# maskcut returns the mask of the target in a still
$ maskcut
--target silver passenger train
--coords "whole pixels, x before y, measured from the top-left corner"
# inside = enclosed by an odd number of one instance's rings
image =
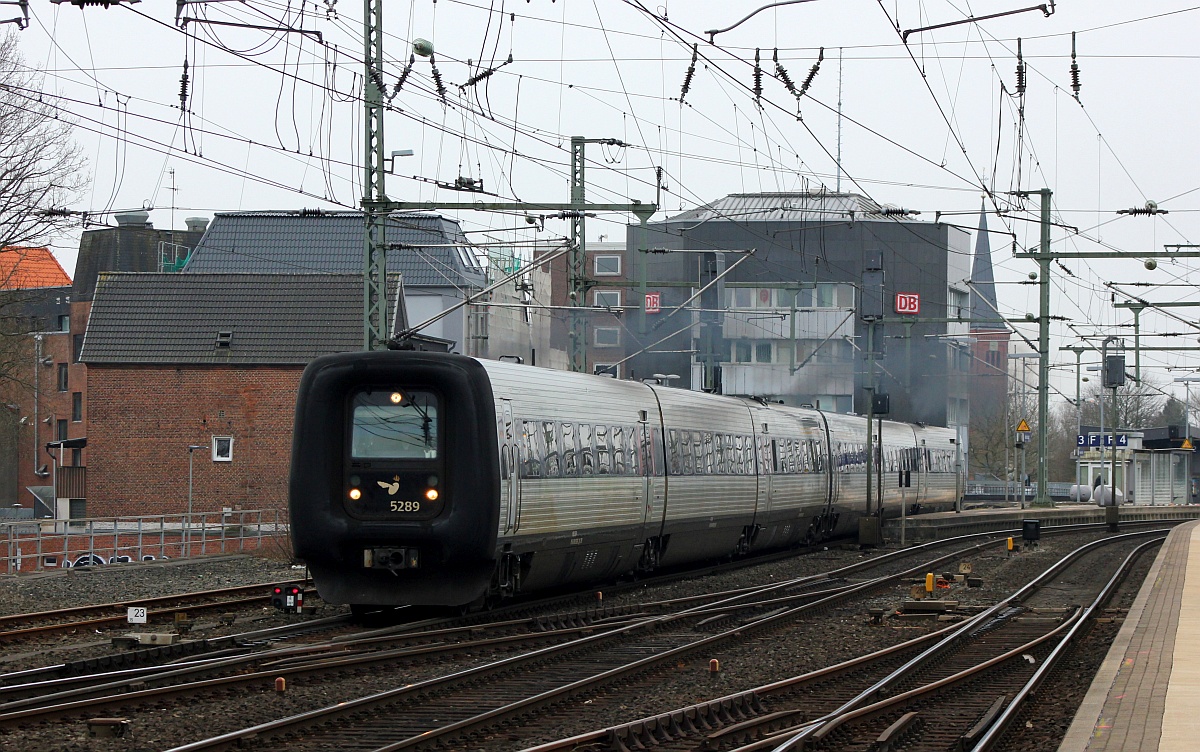
[[[321,597],[328,602],[361,605],[465,605],[570,583],[598,582],[633,573],[798,545],[851,531],[864,511],[867,484],[865,418],[443,353],[388,351],[338,354],[317,359],[306,369],[299,389],[291,468],[289,505],[294,553],[309,565]],[[957,489],[954,434],[951,430],[883,421],[880,451],[884,511],[898,515],[901,504],[952,507]]]

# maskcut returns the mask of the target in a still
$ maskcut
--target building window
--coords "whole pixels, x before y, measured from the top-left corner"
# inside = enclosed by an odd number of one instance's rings
[[[71,462],[72,466],[79,467],[83,466],[82,455],[82,448],[73,448],[71,451]]]
[[[66,392],[69,388],[69,364],[65,363],[59,363],[57,373],[57,386],[59,392]]]
[[[57,331],[62,332],[70,332],[70,315],[59,315],[57,318],[57,325],[58,323]]]
[[[71,420],[74,422],[81,422],[83,417],[83,401],[81,392],[74,392],[72,395],[72,416]]]
[[[618,364],[604,363],[595,363],[593,369],[593,373],[596,375],[607,376],[616,379],[620,379],[620,367]]]
[[[594,344],[598,347],[612,347],[619,346],[621,342],[619,327],[595,327],[594,332]]]
[[[68,437],[68,421],[64,419],[58,419],[56,422],[56,440],[66,440]]]
[[[222,437],[214,436],[212,440],[212,460],[215,462],[232,462],[232,457],[233,437]]]
[[[596,290],[594,293],[594,305],[598,307],[609,308],[619,308],[621,305],[621,291],[617,290]]]
[[[621,273],[621,266],[622,256],[618,255],[600,255],[598,254],[594,256],[594,274],[597,276],[619,276]]]
[[[734,343],[734,362],[741,363],[747,363],[751,362],[752,354],[752,343],[747,340],[739,340]]]
[[[755,362],[760,363],[769,363],[773,362],[773,348],[771,342],[760,342],[755,345]]]
[[[955,288],[949,288],[948,293],[948,316],[961,318],[970,316],[970,307],[969,293]]]
[[[84,334],[73,335],[72,341],[73,347],[73,362],[77,363],[80,362],[81,353],[84,341]]]
[[[727,288],[728,307],[735,309],[747,309],[753,307],[754,295],[755,290],[752,288]]]
[[[853,285],[845,283],[833,283],[823,282],[816,284],[815,289],[801,289],[798,293],[796,299],[797,307],[804,308],[812,307],[823,308],[855,308],[855,289]]]

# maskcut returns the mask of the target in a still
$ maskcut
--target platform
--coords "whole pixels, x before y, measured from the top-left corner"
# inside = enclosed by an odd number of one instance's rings
[[[1059,749],[1059,752],[1110,752],[1133,750],[1144,752],[1185,752],[1200,748],[1200,523],[1190,522],[1176,527],[1167,537]]]
[[[890,517],[884,521],[884,538],[892,542],[901,541],[901,528],[904,527],[904,539],[908,543],[975,533],[1020,529],[1023,519],[1039,519],[1043,530],[1054,526],[1105,523],[1106,509],[1093,504],[1059,503],[1054,507],[1018,508],[1020,507],[968,509],[962,512],[937,512],[909,516],[905,519]],[[1200,505],[1156,506],[1130,504],[1120,507],[1120,522],[1143,522],[1200,519]]]

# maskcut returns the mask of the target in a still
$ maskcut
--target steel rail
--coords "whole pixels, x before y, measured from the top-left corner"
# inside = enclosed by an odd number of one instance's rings
[[[524,752],[558,752],[562,750],[586,749],[590,745],[610,744],[615,748],[650,748],[652,741],[679,737],[686,731],[697,734],[706,725],[721,728],[708,736],[713,739],[768,725],[790,725],[746,746],[738,748],[739,752],[784,749],[801,732],[805,738],[812,735],[825,723],[848,710],[851,703],[816,719],[806,719],[802,710],[784,711],[738,723],[737,714],[762,716],[766,712],[760,702],[767,696],[852,671],[857,668],[902,651],[912,651],[931,641],[938,643],[856,696],[860,705],[903,677],[899,675],[918,666],[920,656],[939,655],[958,636],[964,636],[984,625],[1010,602],[1030,596],[1040,583],[1052,578],[1072,563],[1071,559],[1114,541],[1163,531],[1144,531],[1130,535],[1103,539],[1077,549],[997,604],[969,620],[865,656],[789,679],[617,726],[606,728],[529,748]]]
[[[1165,538],[1146,542],[1131,552],[1097,597],[1085,610],[1072,628],[1050,655],[1046,657],[1035,673],[970,749],[974,752],[990,752],[999,742],[1005,731],[1009,728],[1025,705],[1035,694],[1048,675],[1080,637],[1082,629],[1093,614],[1100,610],[1127,575],[1135,559],[1151,547],[1162,543]]]
[[[807,612],[831,605],[857,593],[873,590],[887,583],[923,572],[942,563],[1002,542],[995,539],[959,549],[900,571],[858,583],[838,593],[636,661],[568,684],[387,746],[381,750],[395,750],[432,743],[436,739],[464,733],[474,728],[491,725],[502,719],[629,674],[645,670],[658,663],[676,659],[685,654],[731,639],[738,639],[752,630],[760,630]],[[672,615],[653,617],[632,626],[507,659],[490,664],[270,722],[174,748],[168,752],[194,752],[232,747],[242,740],[293,732],[297,729],[391,704],[402,699],[468,679],[474,679],[536,661],[593,643],[597,644],[641,630],[650,630],[722,604],[707,604]],[[731,605],[745,598],[745,594],[732,597],[721,603]],[[775,583],[760,590],[772,591],[787,583]],[[864,568],[862,562],[835,571]],[[946,546],[948,541],[937,541],[927,545]],[[878,557],[870,562],[878,565],[886,557]],[[910,549],[899,553],[912,555]]]
[[[1003,609],[1028,597],[1046,581],[1054,577],[1084,555],[1100,547],[1131,538],[1166,533],[1160,531],[1142,531],[1106,538],[1086,544],[1065,556],[1033,580],[1006,598],[966,622],[963,629],[948,636],[836,710],[819,719],[790,739],[774,748],[774,752],[785,752],[801,748],[807,740],[823,738],[828,732],[823,729],[841,724],[856,716],[856,708],[863,708],[865,703],[908,676],[913,672],[950,648],[965,636],[969,636]],[[919,688],[868,706],[877,709],[917,696],[926,689]],[[956,681],[983,670],[978,667],[961,672],[954,677]],[[942,680],[927,686],[931,689],[940,688],[947,680]],[[992,659],[980,666],[989,667],[999,661]],[[1069,622],[1073,623],[1081,616],[1078,611]],[[1049,637],[1042,637],[1030,644],[1039,644]],[[1055,634],[1065,628],[1061,625],[1049,634]]]

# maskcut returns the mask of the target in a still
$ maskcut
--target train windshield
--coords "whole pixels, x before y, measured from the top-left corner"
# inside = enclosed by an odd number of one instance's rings
[[[358,458],[418,459],[435,459],[437,455],[438,399],[430,392],[397,390],[393,391],[375,390],[357,393],[352,400],[352,456]]]

